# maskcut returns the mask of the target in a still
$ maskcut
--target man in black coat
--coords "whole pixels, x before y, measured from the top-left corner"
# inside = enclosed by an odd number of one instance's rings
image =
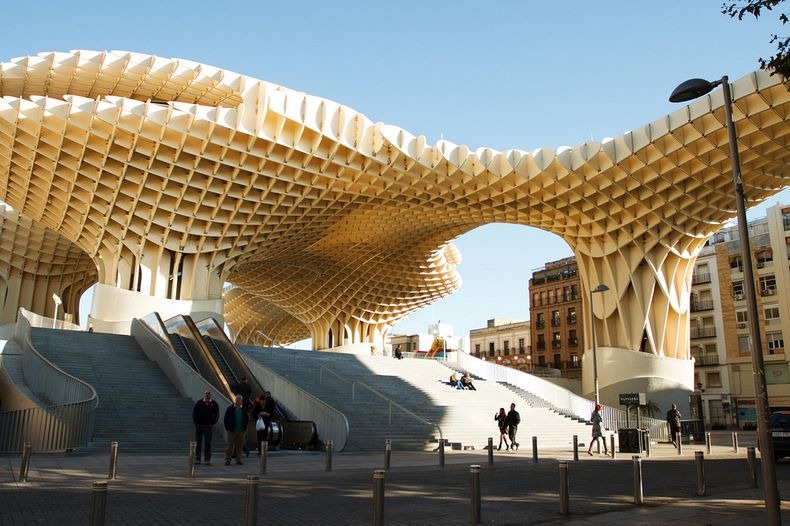
[[[237,394],[234,399],[234,403],[227,408],[224,417],[224,426],[227,432],[227,443],[225,457],[225,465],[230,465],[231,457],[235,455],[237,465],[241,465],[241,452],[244,446],[249,418],[247,411],[243,408],[243,400],[242,395]]]
[[[204,463],[209,466],[212,452],[212,442],[213,426],[217,423],[219,414],[219,408],[217,403],[212,399],[212,395],[210,391],[205,391],[204,397],[196,402],[193,408],[193,421],[196,427],[196,452],[195,463],[200,464],[201,452],[204,451]],[[205,441],[205,448],[203,451],[203,444]]]
[[[681,419],[682,415],[677,409],[676,405],[672,403],[671,409],[667,413],[666,419],[668,424],[670,434],[670,438],[673,445],[677,448],[677,435],[680,431],[681,427]]]
[[[515,403],[511,403],[509,412],[507,413],[505,421],[508,430],[508,434],[511,441],[511,448],[518,450],[519,444],[516,440],[517,429],[520,422],[520,417],[519,413],[515,409]]]

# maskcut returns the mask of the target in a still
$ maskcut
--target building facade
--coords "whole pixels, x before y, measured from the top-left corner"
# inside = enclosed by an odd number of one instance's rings
[[[568,378],[581,378],[581,357],[584,349],[583,340],[582,303],[580,289],[581,283],[575,258],[570,257],[564,259],[548,263],[541,269],[534,272],[529,282],[531,335],[534,366],[552,368],[561,371],[562,376]]]
[[[530,340],[530,321],[524,321],[495,318],[488,320],[486,328],[474,329],[470,331],[470,351],[474,356],[489,360],[494,360],[502,364],[528,371],[532,370],[532,360]]]
[[[705,423],[714,427],[754,427],[756,419],[751,353],[753,346],[749,333],[749,315],[746,299],[738,227],[728,227],[715,234],[697,259],[692,280],[690,335],[692,356],[695,362],[694,380]],[[766,217],[749,223],[749,232],[754,268],[760,331],[765,368],[765,377],[771,410],[790,409],[790,370],[783,337],[790,334],[790,212],[790,206],[777,204],[766,211]]]

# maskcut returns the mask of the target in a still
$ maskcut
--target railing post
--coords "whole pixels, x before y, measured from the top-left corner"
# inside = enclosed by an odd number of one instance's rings
[[[373,476],[373,482],[374,526],[384,526],[384,484],[385,470],[375,470]]]
[[[110,480],[115,480],[116,478],[117,465],[118,445],[120,443],[113,441],[115,442],[111,442],[110,455],[109,469],[108,478]]]
[[[645,437],[645,449],[646,455],[649,459],[651,455],[651,440],[649,431],[647,431]]]
[[[538,437],[536,436],[532,436],[532,449],[533,463],[538,463]]]
[[[27,482],[28,478],[29,464],[30,457],[32,444],[29,442],[25,442],[23,445],[20,467],[19,480],[21,482]]]
[[[385,442],[385,459],[384,468],[386,469],[390,469],[391,451],[391,446],[392,444],[391,439],[386,439]]]
[[[480,477],[480,471],[481,469],[480,465],[471,465],[470,468],[471,493],[470,497],[471,511],[471,519],[472,524],[481,524],[481,500]]]
[[[578,461],[579,459],[578,442],[578,435],[573,435],[573,459],[574,461]],[[562,473],[562,461],[560,464],[560,469]]]
[[[488,441],[488,463],[489,465],[493,465],[494,461],[493,446],[493,438],[489,436]]]
[[[695,458],[697,477],[697,496],[706,496],[706,490],[704,468],[704,455],[702,451],[695,451]]]
[[[747,459],[752,488],[758,488],[758,477],[756,457],[755,447],[747,447]]]
[[[264,475],[267,473],[268,453],[268,440],[264,440],[260,442],[260,448],[259,471],[260,475]]]
[[[633,466],[633,477],[634,499],[634,504],[640,505],[643,504],[643,486],[642,471],[641,458],[637,455],[632,456]]]
[[[563,516],[569,514],[569,488],[568,465],[568,461],[559,461],[560,486],[559,490],[560,502],[560,512]]]
[[[92,485],[92,496],[91,503],[90,526],[104,526],[105,524],[106,507],[108,483],[107,481],[94,481]]]
[[[190,441],[188,447],[188,468],[187,475],[190,479],[195,477],[195,459],[196,445],[196,441]]]
[[[248,475],[245,494],[245,526],[257,526],[258,495],[259,477],[254,475]]]
[[[445,447],[444,440],[440,440],[439,445],[439,464],[441,468],[445,468]]]
[[[707,454],[711,455],[712,443],[711,434],[710,432],[706,432],[705,436],[706,440],[706,450]]]
[[[737,432],[732,432],[732,443],[733,451],[736,455],[737,454],[739,450],[738,445],[738,436]]]

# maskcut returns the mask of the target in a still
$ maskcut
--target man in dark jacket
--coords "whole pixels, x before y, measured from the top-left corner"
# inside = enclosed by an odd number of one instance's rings
[[[671,409],[667,413],[666,419],[668,424],[671,442],[677,448],[677,435],[680,431],[681,427],[681,419],[682,415],[677,409],[676,405],[672,403]]]
[[[213,426],[218,422],[219,409],[218,404],[212,399],[212,395],[210,391],[205,391],[203,399],[197,401],[193,408],[193,421],[196,427],[196,452],[195,463],[200,465],[201,451],[204,451],[204,463],[209,466],[212,452],[212,442]],[[203,444],[205,441],[205,450],[203,450]]]
[[[515,409],[515,403],[511,403],[509,412],[507,414],[505,421],[508,430],[508,434],[511,441],[511,448],[518,450],[519,445],[516,439],[517,429],[520,422],[520,417],[519,413]]]
[[[227,408],[224,417],[224,426],[227,432],[227,443],[225,457],[225,465],[230,465],[231,456],[235,455],[237,465],[241,465],[241,452],[244,446],[249,418],[247,411],[243,408],[243,400],[242,395],[237,394],[234,399],[234,403]]]

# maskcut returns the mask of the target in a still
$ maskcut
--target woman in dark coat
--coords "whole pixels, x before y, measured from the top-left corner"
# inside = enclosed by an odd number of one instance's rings
[[[508,431],[506,421],[506,414],[504,408],[500,408],[498,413],[495,413],[494,419],[497,423],[499,428],[500,434],[500,440],[499,445],[497,449],[501,450],[502,443],[504,439],[504,441],[507,451],[510,447],[507,441],[507,433]]]
[[[603,439],[602,426],[601,428],[602,418],[600,412],[602,409],[602,404],[596,404],[595,409],[591,416],[590,420],[592,424],[592,438],[588,450],[588,455],[593,456],[592,450],[593,444],[601,440],[603,444],[605,454],[608,454],[607,444],[605,439]]]

